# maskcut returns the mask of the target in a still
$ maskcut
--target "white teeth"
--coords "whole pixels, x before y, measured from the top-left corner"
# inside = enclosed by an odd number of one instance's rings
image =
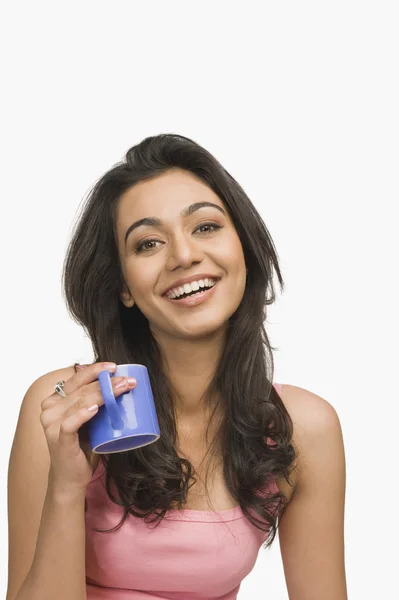
[[[191,284],[186,283],[182,286],[173,289],[168,292],[167,297],[171,299],[178,298],[184,294],[188,294],[192,292],[192,291],[196,292],[202,288],[206,287],[209,288],[213,287],[217,281],[210,278],[205,278],[204,280],[200,280],[191,282]]]

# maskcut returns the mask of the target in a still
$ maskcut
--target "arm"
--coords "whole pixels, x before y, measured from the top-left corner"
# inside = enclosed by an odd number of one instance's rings
[[[85,544],[84,497],[61,494],[55,489],[51,479],[49,451],[40,418],[42,400],[52,392],[54,383],[61,379],[67,380],[73,373],[73,368],[66,368],[44,375],[34,382],[27,392],[22,403],[10,455],[8,473],[8,535],[9,539],[7,600],[86,600],[85,571]]]
[[[326,401],[317,395],[296,386],[284,385],[284,400],[294,422],[295,432],[295,442],[299,452],[299,466],[297,483],[295,491],[282,516],[279,528],[279,540],[285,576],[290,600],[347,600],[347,593],[344,554],[344,518],[346,475],[344,447],[340,423],[335,409]]]
[[[70,497],[57,494],[50,483],[45,499],[33,563],[23,584],[14,600],[66,600],[86,600],[85,565],[85,527],[84,516],[85,496]]]

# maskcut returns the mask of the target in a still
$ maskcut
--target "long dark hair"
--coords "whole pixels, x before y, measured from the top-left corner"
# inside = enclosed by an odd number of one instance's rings
[[[147,367],[152,385],[161,434],[157,442],[136,450],[101,456],[106,469],[106,488],[109,498],[124,509],[123,519],[116,527],[101,532],[115,531],[123,524],[129,513],[157,526],[171,508],[184,509],[189,488],[196,482],[195,471],[189,460],[179,457],[176,450],[176,424],[170,384],[163,370],[160,349],[151,333],[148,321],[136,305],[127,309],[119,298],[124,283],[118,255],[115,227],[116,206],[122,194],[137,183],[177,168],[193,173],[208,185],[221,199],[229,212],[242,244],[247,270],[247,280],[243,299],[229,321],[225,345],[213,379],[204,395],[205,401],[219,396],[222,419],[209,448],[215,456],[217,449],[222,457],[225,483],[232,497],[237,500],[244,514],[254,526],[268,533],[265,547],[272,545],[286,501],[282,493],[265,493],[265,488],[274,477],[283,475],[288,484],[296,453],[292,442],[293,426],[292,421],[279,395],[272,385],[274,370],[273,354],[265,328],[266,307],[276,301],[272,274],[276,273],[282,291],[284,285],[274,244],[264,222],[239,184],[208,151],[189,138],[174,133],[148,137],[128,150],[123,160],[115,165],[96,182],[83,206],[67,251],[63,272],[63,290],[70,316],[82,326],[92,342],[95,362],[110,360],[118,364],[139,363]],[[116,486],[119,498],[112,493],[111,482]]]

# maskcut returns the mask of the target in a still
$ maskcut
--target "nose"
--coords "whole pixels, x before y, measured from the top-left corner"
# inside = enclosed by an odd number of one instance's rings
[[[178,236],[174,236],[170,243],[170,246],[166,265],[167,269],[172,271],[180,267],[186,269],[190,268],[194,264],[199,264],[203,259],[203,252],[200,247],[200,245],[190,236],[180,235]]]

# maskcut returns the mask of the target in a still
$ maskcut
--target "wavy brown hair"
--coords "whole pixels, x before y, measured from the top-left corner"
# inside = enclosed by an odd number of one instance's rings
[[[210,423],[218,408],[222,417],[207,452],[222,456],[224,477],[228,490],[252,524],[269,534],[264,547],[272,545],[286,502],[282,493],[265,493],[266,486],[274,477],[283,476],[288,483],[296,455],[292,442],[293,426],[292,421],[279,395],[272,385],[274,370],[273,352],[265,329],[266,309],[276,298],[273,277],[275,272],[282,292],[284,286],[275,246],[264,222],[239,184],[208,151],[189,138],[174,134],[163,134],[146,138],[128,150],[122,161],[116,164],[95,183],[82,208],[67,251],[62,277],[63,291],[70,316],[84,328],[93,345],[94,361],[113,361],[118,364],[139,363],[147,367],[153,391],[161,434],[156,442],[139,449],[101,456],[106,469],[106,491],[112,502],[125,508],[123,518],[117,526],[103,533],[114,531],[123,524],[129,513],[157,526],[170,509],[184,509],[189,488],[196,482],[195,471],[190,461],[178,455],[176,449],[177,430],[170,382],[163,371],[160,349],[151,333],[148,320],[136,305],[127,309],[119,298],[124,283],[117,248],[115,225],[117,204],[123,193],[136,184],[176,168],[185,170],[197,176],[219,196],[229,213],[241,241],[247,269],[246,287],[241,303],[229,320],[225,345],[213,378],[203,396],[205,402],[217,397],[221,399],[211,415]],[[115,485],[118,495],[113,494],[111,483]]]

